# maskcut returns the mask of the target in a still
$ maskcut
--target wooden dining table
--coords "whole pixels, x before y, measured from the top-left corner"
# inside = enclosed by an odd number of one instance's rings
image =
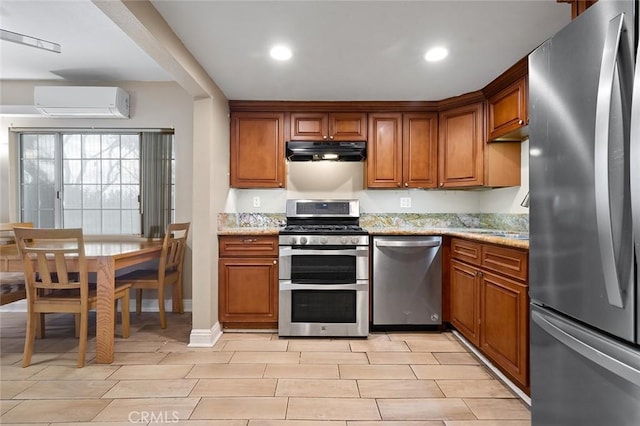
[[[115,324],[114,307],[114,290],[117,271],[127,268],[134,268],[146,262],[159,259],[162,249],[162,240],[153,240],[129,238],[100,237],[85,237],[85,253],[89,272],[97,273],[97,295],[98,299],[96,313],[97,322],[96,327],[96,363],[112,363],[114,359],[114,330]],[[7,272],[23,272],[23,266],[16,247],[14,251],[4,250],[0,259],[0,271]]]

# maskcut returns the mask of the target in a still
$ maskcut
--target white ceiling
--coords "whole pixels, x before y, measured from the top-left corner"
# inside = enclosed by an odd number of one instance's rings
[[[173,30],[230,100],[437,100],[480,89],[570,21],[570,5],[554,0],[448,1],[284,1],[150,0]],[[57,1],[29,1],[3,0],[0,4],[0,28],[59,43],[63,46],[61,55],[0,40],[0,79],[67,80],[72,82],[167,81],[173,79],[89,0]],[[426,49],[435,44],[445,44],[450,50],[449,58],[440,63],[426,63],[423,58]],[[293,58],[286,62],[275,62],[269,58],[268,49],[275,43],[286,43],[293,49]]]

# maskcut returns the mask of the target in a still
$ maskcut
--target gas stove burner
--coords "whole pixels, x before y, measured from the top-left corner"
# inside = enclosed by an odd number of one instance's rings
[[[295,225],[287,225],[282,232],[294,234],[294,233],[305,234],[315,233],[322,234],[363,234],[367,232],[364,229],[357,225],[326,224],[305,224],[303,225],[297,224]]]

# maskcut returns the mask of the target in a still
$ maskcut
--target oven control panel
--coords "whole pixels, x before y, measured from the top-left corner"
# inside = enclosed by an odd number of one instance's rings
[[[334,245],[342,245],[361,246],[369,244],[369,235],[279,235],[279,245],[284,246],[298,246],[307,245],[311,246]]]

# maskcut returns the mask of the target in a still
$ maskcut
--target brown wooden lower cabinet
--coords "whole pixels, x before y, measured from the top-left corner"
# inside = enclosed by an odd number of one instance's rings
[[[278,263],[277,252],[278,246],[277,237],[268,236],[264,237],[246,236],[220,236],[220,253],[218,278],[219,298],[219,320],[224,328],[277,328],[278,310]]]
[[[529,394],[529,309],[528,286],[526,281],[528,255],[526,251],[465,240],[452,239],[452,245],[450,267],[450,286],[451,324],[471,343],[520,388]],[[482,255],[479,259],[455,254],[460,251],[453,248],[462,246]],[[502,268],[506,264],[510,268]],[[479,263],[474,265],[466,262]]]
[[[476,346],[480,345],[480,315],[479,310],[480,306],[479,299],[479,269],[456,260],[451,260],[450,282],[451,324],[468,340]]]
[[[528,309],[527,286],[491,273],[483,272],[480,281],[480,350],[502,367],[522,385],[528,386]]]

